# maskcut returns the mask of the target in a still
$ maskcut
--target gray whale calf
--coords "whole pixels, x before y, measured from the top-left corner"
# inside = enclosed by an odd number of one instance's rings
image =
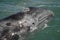
[[[30,7],[23,12],[18,12],[18,13],[5,18],[0,20],[0,40],[19,40],[17,39],[22,38],[23,40],[23,35],[27,34],[28,32],[32,32],[37,29],[43,28],[45,24],[47,24],[51,19],[54,15],[54,13],[50,10],[42,8],[34,7]]]

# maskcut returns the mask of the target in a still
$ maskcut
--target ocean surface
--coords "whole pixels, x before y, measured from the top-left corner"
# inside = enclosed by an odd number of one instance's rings
[[[23,7],[41,7],[49,9],[53,11],[54,13],[54,15],[53,20],[52,20],[48,23],[48,27],[43,30],[38,31],[31,34],[27,37],[27,40],[60,40],[60,0],[0,0],[0,19],[4,18],[11,15],[21,11],[25,8]]]

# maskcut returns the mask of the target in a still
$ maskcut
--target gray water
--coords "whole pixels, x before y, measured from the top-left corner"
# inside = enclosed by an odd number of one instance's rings
[[[27,40],[60,40],[60,0],[0,0],[0,19],[4,18],[11,15],[21,11],[25,8],[23,7],[41,7],[49,9],[53,11],[55,15],[53,19],[53,20],[48,23],[48,27],[43,30],[38,31],[31,34],[27,37]],[[32,35],[33,35],[33,36],[32,37]]]

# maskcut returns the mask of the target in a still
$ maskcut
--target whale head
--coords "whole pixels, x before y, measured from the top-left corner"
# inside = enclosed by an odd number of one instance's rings
[[[23,12],[19,12],[10,16],[3,19],[1,19],[0,24],[0,39],[3,40],[18,40],[20,38],[24,39],[23,35],[24,37],[27,33],[35,31],[35,30],[40,28],[41,30],[43,28],[45,24],[46,24],[53,18],[54,14],[51,10],[46,9],[37,7],[28,7],[28,9],[27,10]],[[25,9],[24,8],[24,10],[25,10]]]

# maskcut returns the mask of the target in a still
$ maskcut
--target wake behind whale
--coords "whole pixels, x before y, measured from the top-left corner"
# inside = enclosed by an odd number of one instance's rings
[[[37,29],[41,29],[44,28],[44,24],[45,25],[51,20],[54,15],[54,13],[50,10],[42,8],[34,7],[30,7],[25,10],[23,11],[25,12],[18,12],[18,13],[5,18],[0,20],[0,40],[19,40],[17,39],[22,38],[23,39],[25,37],[22,37],[28,33],[28,32],[32,32]]]

